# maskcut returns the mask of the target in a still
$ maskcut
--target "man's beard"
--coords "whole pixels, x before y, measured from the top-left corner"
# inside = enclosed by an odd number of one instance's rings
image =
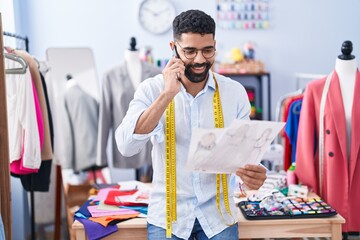
[[[213,63],[207,62],[204,63],[200,64],[189,64],[185,66],[185,75],[190,81],[194,83],[198,83],[202,82],[207,79],[207,76],[210,69]],[[195,67],[202,67],[205,66],[205,70],[201,73],[194,73],[192,69],[190,68]]]

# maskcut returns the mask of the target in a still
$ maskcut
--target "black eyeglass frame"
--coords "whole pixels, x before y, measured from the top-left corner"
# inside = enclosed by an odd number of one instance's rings
[[[209,59],[215,56],[216,50],[217,49],[213,46],[206,47],[202,49],[198,49],[194,48],[185,49],[180,45],[178,41],[177,42],[176,40],[174,45],[177,56],[178,58],[179,56],[177,49],[176,44],[177,43],[183,52],[186,59],[191,60],[195,59],[198,53],[198,51],[201,51],[202,56],[206,59]],[[194,56],[195,57],[187,57],[187,54],[190,54],[186,52],[188,50],[194,50],[196,52]],[[213,50],[213,55],[211,56],[204,56],[204,51],[206,50]]]

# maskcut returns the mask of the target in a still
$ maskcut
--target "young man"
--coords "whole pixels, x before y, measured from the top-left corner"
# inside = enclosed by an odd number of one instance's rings
[[[173,22],[173,31],[174,41],[170,41],[170,47],[174,52],[174,56],[159,75],[144,81],[139,87],[129,107],[127,114],[115,134],[118,147],[121,153],[126,156],[130,156],[139,152],[144,145],[151,139],[153,145],[152,158],[154,171],[153,180],[153,190],[151,194],[148,212],[148,239],[166,239],[166,235],[172,239],[220,239],[233,240],[238,239],[238,227],[236,221],[236,211],[232,192],[225,189],[229,196],[227,202],[226,195],[222,191],[219,195],[219,181],[216,174],[192,172],[185,168],[193,128],[215,128],[219,121],[215,114],[222,113],[224,126],[229,126],[234,119],[249,119],[250,105],[245,89],[241,84],[228,78],[212,72],[210,69],[215,60],[216,43],[215,38],[215,22],[210,16],[199,10],[189,10],[178,15]],[[176,202],[172,204],[168,203],[175,195],[169,197],[167,181],[169,176],[167,172],[172,167],[166,164],[169,157],[166,151],[171,145],[167,145],[169,133],[166,132],[169,122],[166,118],[166,110],[173,99],[175,112],[168,119],[173,118],[175,122],[176,176]],[[235,174],[239,175],[248,189],[258,189],[266,179],[266,171],[262,166],[249,165],[237,170]],[[171,214],[167,214],[176,204],[177,210],[172,209]],[[177,217],[171,217],[176,211]],[[172,223],[169,228],[169,218]],[[173,233],[170,237],[167,232]],[[214,103],[220,102],[220,105]]]

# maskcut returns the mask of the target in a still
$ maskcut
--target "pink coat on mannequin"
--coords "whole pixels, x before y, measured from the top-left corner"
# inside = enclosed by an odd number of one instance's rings
[[[349,160],[347,156],[346,122],[338,74],[334,71],[326,100],[324,119],[324,151],[323,174],[322,192],[321,197],[341,214],[346,219],[346,223],[343,225],[342,232],[360,232],[360,155],[359,151],[360,145],[360,73],[358,69],[356,76],[356,81],[355,85],[351,119],[351,143]],[[303,100],[298,133],[296,159],[296,174],[300,182],[311,187],[314,191],[320,195],[319,188],[319,157],[319,148],[318,144],[319,134],[319,115],[321,98],[326,78],[322,78],[311,82],[307,85]]]

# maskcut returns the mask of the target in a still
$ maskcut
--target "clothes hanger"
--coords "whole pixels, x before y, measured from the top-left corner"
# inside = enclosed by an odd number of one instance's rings
[[[287,98],[292,97],[299,95],[301,95],[304,91],[304,89],[299,89],[293,92],[288,93],[280,97],[277,103],[276,110],[276,121],[280,121],[281,119],[281,110],[284,103]]]
[[[12,53],[4,53],[4,57],[10,60],[17,62],[22,66],[17,68],[6,69],[5,72],[7,74],[25,74],[28,66],[27,62],[21,57],[16,55]]]
[[[277,102],[276,106],[275,121],[280,122],[281,120],[281,116],[282,110],[285,100],[289,98],[290,97],[294,97],[300,95],[304,92],[304,89],[298,89],[298,90],[291,92],[288,93],[280,97],[278,101]],[[274,143],[277,144],[278,144],[281,142],[281,138],[280,134],[274,139]]]

